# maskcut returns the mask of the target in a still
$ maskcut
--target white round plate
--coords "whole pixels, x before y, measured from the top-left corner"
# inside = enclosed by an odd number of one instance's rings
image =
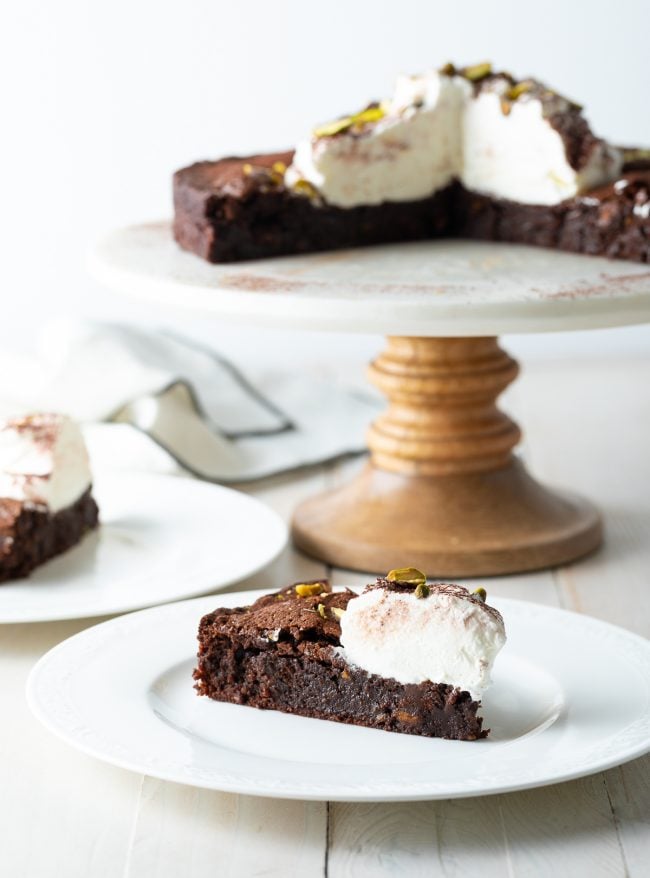
[[[0,585],[0,623],[53,621],[124,612],[217,590],[257,572],[275,558],[287,543],[287,528],[277,514],[255,499],[233,490],[195,480],[175,476],[115,473],[96,476],[92,490],[100,508],[100,527],[77,546],[38,568],[27,578]]]
[[[100,242],[90,258],[90,269],[102,283],[129,296],[240,321],[278,327],[425,336],[478,336],[618,326],[650,321],[650,266],[520,245],[460,240],[444,240],[380,246],[214,266],[180,248],[173,239],[169,223],[153,223],[118,230]]]
[[[492,732],[488,739],[476,742],[455,742],[391,733],[211,701],[197,696],[191,686],[199,618],[219,606],[235,606],[253,600],[264,592],[247,592],[200,599],[147,610],[95,626],[58,645],[39,661],[28,680],[27,695],[32,711],[52,732],[91,756],[137,772],[190,785],[246,794],[291,798],[350,801],[408,800],[475,796],[540,786],[589,774],[637,757],[650,749],[650,643],[633,634],[586,616],[518,601],[494,600],[505,618],[509,641],[496,662],[493,686],[484,700],[483,715]]]

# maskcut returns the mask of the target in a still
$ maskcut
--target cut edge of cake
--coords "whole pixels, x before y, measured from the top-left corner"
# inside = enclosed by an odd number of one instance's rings
[[[436,614],[443,614],[454,636],[443,641],[453,646],[454,637],[467,637],[467,625],[480,624],[490,618],[495,625],[495,655],[506,640],[499,612],[485,604],[483,590],[472,593],[461,586],[419,580],[415,583],[386,577],[376,581],[359,596],[349,589],[334,591],[326,580],[295,584],[261,597],[249,606],[218,609],[202,618],[199,627],[199,653],[194,675],[196,692],[214,700],[406,734],[470,741],[485,738],[489,734],[480,715],[480,693],[468,691],[458,680],[431,681],[425,672],[439,660],[420,645],[410,664],[395,662],[395,651],[384,651],[383,661],[395,664],[398,678],[373,672],[372,648],[359,630],[374,630],[372,619],[378,605],[402,640],[398,645],[402,653],[405,643],[417,640],[413,634],[429,612],[434,630]],[[479,657],[461,673],[474,684],[486,669],[478,665],[487,658]],[[403,621],[403,604],[412,606],[411,620]],[[356,624],[345,625],[357,601]],[[361,653],[368,654],[371,668],[358,664]],[[443,661],[455,662],[451,646]],[[421,674],[412,670],[423,663]],[[355,643],[354,661],[349,660]]]

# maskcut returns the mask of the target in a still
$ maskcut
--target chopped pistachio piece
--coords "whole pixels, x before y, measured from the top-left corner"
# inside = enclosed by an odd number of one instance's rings
[[[426,583],[426,575],[421,571],[412,567],[405,568],[400,568],[389,571],[386,577],[387,580],[392,581],[402,582],[415,585]]]
[[[313,129],[313,135],[318,138],[332,136],[346,130],[352,126],[353,122],[353,117],[349,116],[345,116],[333,121],[324,124]]]
[[[306,584],[302,583],[296,585],[295,588],[296,594],[301,597],[313,596],[319,594],[322,588],[322,583]]]
[[[327,617],[325,604],[319,603],[317,607],[318,614],[324,619],[328,618]]]
[[[505,94],[506,98],[511,101],[517,100],[521,95],[526,93],[532,89],[533,85],[532,81],[528,80],[524,80],[513,85]]]
[[[362,126],[367,123],[375,122],[381,119],[386,115],[387,109],[387,104],[383,103],[374,103],[355,114],[345,116],[331,122],[323,124],[313,130],[313,135],[318,138],[333,136],[346,130],[356,125]]]
[[[268,175],[269,181],[273,184],[278,186],[282,184],[284,180],[284,175],[286,170],[286,166],[279,162],[277,162],[267,171]],[[280,165],[284,169],[280,171]]]
[[[479,587],[471,593],[481,600],[485,602],[487,598],[487,594],[485,588]]]
[[[439,73],[448,76],[452,76],[456,74],[456,68],[454,64],[450,62],[448,62],[440,68]]]
[[[488,62],[484,62],[466,67],[460,72],[465,78],[473,82],[477,82],[483,79],[492,72],[492,65]]]
[[[296,193],[310,198],[314,198],[318,197],[318,191],[310,182],[302,178],[300,178],[291,185],[292,190]]]
[[[248,162],[243,164],[242,171],[245,176],[251,177],[263,185],[279,185],[283,183],[286,166],[280,162],[276,162],[270,167],[255,166]],[[283,169],[281,172],[280,165]]]
[[[372,105],[352,117],[354,124],[363,124],[378,121],[386,115],[386,108],[380,104]]]
[[[414,593],[416,598],[421,599],[428,598],[430,595],[430,588],[427,584],[423,583],[419,583],[416,588]]]

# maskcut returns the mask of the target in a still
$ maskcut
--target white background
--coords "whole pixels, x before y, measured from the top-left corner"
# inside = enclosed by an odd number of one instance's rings
[[[2,83],[1,187],[2,295],[1,344],[14,344],[34,337],[34,326],[54,316],[85,315],[159,323],[173,319],[178,327],[214,339],[219,347],[283,359],[298,351],[367,355],[380,341],[372,338],[310,337],[223,327],[146,310],[99,288],[85,273],[84,254],[99,234],[115,226],[171,214],[170,177],[175,168],[201,158],[290,146],[314,124],[388,93],[397,72],[413,72],[451,60],[461,64],[487,59],[519,75],[533,74],[583,103],[595,130],[619,143],[650,144],[648,41],[650,10],[647,0],[592,0],[588,2],[440,2],[420,0],[282,0],[239,3],[214,0],[27,0],[4,4],[0,26],[0,72]],[[650,350],[650,335],[646,328],[508,340],[509,347],[524,356]]]

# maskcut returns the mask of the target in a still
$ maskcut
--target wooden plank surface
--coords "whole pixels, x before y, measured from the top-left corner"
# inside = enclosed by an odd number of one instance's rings
[[[390,804],[310,803],[269,800],[198,790],[128,773],[85,757],[52,737],[31,718],[24,701],[24,681],[33,662],[54,644],[97,620],[0,627],[0,875],[10,878],[81,878],[171,876],[352,876],[398,875],[457,876],[626,876],[644,878],[650,861],[650,757],[571,783],[509,795],[449,801]],[[606,516],[607,547],[585,561],[557,571],[498,578],[485,583],[490,593],[564,607],[603,618],[649,636],[650,621],[650,360],[544,364],[530,368],[507,396],[506,405],[523,422],[525,459],[540,478],[582,491],[598,503]],[[349,475],[360,462],[346,462],[306,474],[280,477],[248,490],[288,517],[297,501]],[[288,550],[267,570],[237,588],[276,586],[292,580],[325,575],[324,566]],[[335,583],[363,583],[367,577],[334,569],[330,574]]]

